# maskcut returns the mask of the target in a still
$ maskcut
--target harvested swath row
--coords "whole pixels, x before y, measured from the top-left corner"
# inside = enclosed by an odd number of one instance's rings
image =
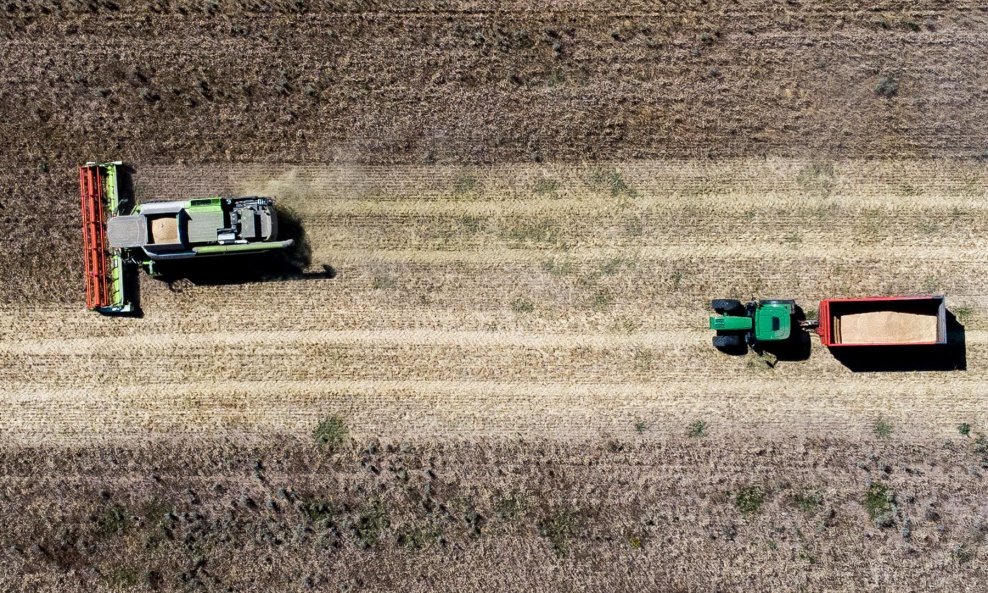
[[[592,333],[623,336],[700,330],[706,324],[706,295],[695,293],[694,283],[681,283],[684,294],[670,295],[655,301],[627,302],[623,294],[614,295],[618,304],[594,308],[593,293],[580,292],[575,307],[557,306],[550,295],[539,291],[520,293],[516,299],[509,292],[504,299],[473,299],[465,304],[452,294],[389,292],[373,288],[374,276],[367,276],[363,288],[332,295],[332,300],[313,299],[313,305],[306,311],[304,328],[308,331],[394,331],[423,330],[459,332],[468,331],[541,334]],[[90,339],[167,334],[188,334],[228,333],[246,318],[253,332],[275,332],[300,326],[297,313],[289,308],[270,309],[264,314],[247,314],[225,304],[254,298],[282,302],[300,297],[296,290],[272,290],[272,282],[261,285],[243,286],[223,292],[215,287],[184,287],[178,296],[165,289],[146,298],[147,311],[143,320],[112,320],[80,314],[80,306],[3,308],[4,319],[0,321],[0,332],[11,344],[27,344],[47,340]],[[969,332],[983,328],[988,302],[985,297],[951,292],[950,303]],[[796,296],[811,312],[821,294],[764,290],[762,294]],[[213,309],[208,317],[189,316],[188,311],[202,306],[203,301]],[[743,294],[710,286],[709,290],[718,290],[718,294]],[[152,311],[149,301],[158,308]]]
[[[525,209],[533,199],[563,204],[585,202],[615,203],[626,197],[643,204],[713,206],[727,200],[742,200],[751,207],[774,205],[805,208],[814,203],[855,208],[922,207],[966,207],[984,209],[985,188],[988,184],[988,168],[981,161],[898,159],[876,160],[815,160],[784,158],[740,159],[603,161],[594,164],[542,163],[516,163],[479,166],[447,165],[273,164],[264,163],[188,165],[135,164],[135,191],[148,198],[163,199],[180,194],[205,195],[212,192],[273,194],[310,212],[329,210],[361,212],[364,207],[402,211],[424,201],[457,202],[459,208],[492,208]]]
[[[738,364],[719,364],[715,356],[708,354],[710,336],[697,332],[681,338],[621,340],[615,348],[585,346],[586,336],[563,335],[543,345],[513,346],[510,340],[492,333],[488,339],[466,338],[467,345],[453,345],[443,339],[406,341],[400,332],[377,335],[367,343],[359,338],[312,333],[298,341],[277,333],[256,333],[247,345],[226,345],[222,336],[183,335],[159,344],[135,340],[121,345],[90,339],[83,349],[78,346],[43,352],[4,353],[5,368],[0,377],[8,388],[28,388],[39,383],[56,390],[77,387],[110,389],[116,386],[170,386],[194,375],[207,383],[273,381],[295,378],[321,384],[342,380],[475,381],[542,383],[560,385],[628,382],[659,385],[668,380],[690,378],[712,366],[721,368],[704,374],[709,381],[736,373]],[[156,361],[153,372],[145,368],[148,359]],[[812,372],[815,365],[804,365],[800,372]]]
[[[969,248],[988,232],[988,219],[978,212],[956,208],[901,210],[894,209],[804,208],[779,212],[778,208],[737,211],[712,208],[668,209],[610,206],[598,209],[573,209],[563,213],[552,211],[552,204],[533,202],[528,209],[495,213],[456,214],[456,205],[447,208],[453,212],[436,211],[437,205],[430,202],[431,213],[406,215],[394,212],[373,214],[331,213],[314,216],[306,211],[306,234],[319,239],[320,254],[348,249],[474,251],[500,244],[512,249],[527,248],[566,252],[595,246],[617,249],[681,246],[683,229],[687,229],[697,249],[723,247],[726,239],[751,251],[781,246],[810,255],[845,244],[865,246],[930,247],[934,239],[936,247]],[[794,229],[780,233],[779,229]]]
[[[753,589],[759,590],[888,588],[907,592],[960,587],[986,579],[982,502],[987,493],[977,453],[959,436],[901,444],[894,440],[726,438],[714,434],[705,439],[675,438],[649,444],[626,438],[572,443],[529,441],[429,444],[413,440],[345,444],[330,451],[295,440],[166,442],[132,447],[38,449],[7,447],[0,450],[0,543],[5,555],[0,587],[91,591],[125,582],[150,583],[162,590],[181,590],[195,585],[251,591],[341,587],[380,591],[489,591],[493,589],[595,591]]]
[[[276,433],[309,434],[320,420],[332,414],[342,415],[356,436],[403,438],[442,434],[444,439],[510,436],[571,440],[606,434],[636,436],[640,422],[648,428],[646,439],[685,432],[689,424],[700,420],[724,432],[745,431],[785,434],[862,436],[872,433],[879,419],[890,424],[896,435],[918,437],[956,433],[955,427],[963,422],[982,427],[988,420],[983,398],[983,379],[945,381],[945,374],[932,373],[895,380],[849,376],[808,379],[739,366],[732,378],[706,379],[700,393],[695,378],[665,380],[656,384],[630,382],[583,384],[497,382],[486,378],[456,381],[319,379],[303,376],[295,380],[202,381],[167,384],[53,388],[17,387],[0,389],[0,398],[8,417],[4,438],[23,443],[72,443],[131,440],[182,434],[223,433]]]
[[[409,258],[415,261],[532,261],[549,254],[565,263],[570,256],[577,262],[605,254],[633,265],[638,258],[681,257],[687,254],[732,257],[861,259],[863,253],[899,254],[903,259],[941,261],[945,258],[981,261],[979,238],[983,236],[983,187],[977,183],[985,168],[973,165],[946,166],[917,163],[911,172],[902,162],[889,164],[890,172],[916,176],[918,186],[899,179],[899,195],[878,194],[877,203],[868,201],[876,187],[884,192],[893,186],[890,173],[870,163],[854,162],[830,166],[776,160],[774,167],[758,162],[707,165],[694,170],[682,163],[623,164],[605,171],[603,184],[618,188],[618,196],[587,183],[596,169],[560,167],[521,167],[517,182],[505,168],[474,169],[437,168],[433,177],[428,168],[293,168],[271,181],[249,183],[239,189],[278,194],[301,213],[317,260],[342,266]],[[964,195],[957,202],[942,192],[927,195],[918,173],[930,175]],[[539,196],[531,183],[557,179],[561,180],[555,190],[574,197],[560,200]],[[709,180],[699,195],[677,195],[676,177]],[[770,196],[738,190],[752,174],[763,187],[772,187]],[[379,180],[396,181],[396,170],[409,178],[408,185],[367,190]],[[908,292],[937,282],[936,273],[902,283]],[[228,179],[253,177],[248,167],[237,166]],[[650,185],[648,175],[656,171],[666,190]],[[721,197],[743,209],[736,211],[711,201]],[[376,203],[391,191],[397,202]],[[427,197],[438,189],[443,198],[433,202]],[[901,278],[899,272],[867,276]],[[503,197],[524,196],[525,201],[503,201]],[[450,199],[459,186],[463,200]],[[915,275],[924,266],[911,266]]]
[[[728,379],[752,361],[726,357],[709,347],[710,333],[697,329],[692,331],[621,334],[542,334],[416,330],[364,331],[289,331],[197,334],[177,333],[121,338],[75,338],[0,346],[6,366],[0,372],[0,380],[10,387],[49,386],[53,388],[176,384],[191,376],[208,383],[286,380],[296,378],[323,384],[334,381],[361,380],[532,382],[565,386],[572,384],[623,383],[652,385],[704,375],[705,380]],[[850,374],[819,346],[810,361],[781,365],[774,377],[846,376]],[[980,360],[988,334],[981,331],[967,331],[968,358]],[[983,371],[972,368],[960,381],[980,380]],[[146,369],[147,360],[157,361],[154,369]]]

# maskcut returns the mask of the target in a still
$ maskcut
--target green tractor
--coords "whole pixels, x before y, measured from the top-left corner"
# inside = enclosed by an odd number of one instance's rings
[[[710,303],[716,315],[709,317],[709,328],[718,332],[713,338],[713,345],[720,350],[733,352],[756,348],[769,343],[779,343],[789,340],[793,335],[793,326],[800,327],[804,325],[796,319],[797,308],[794,300],[766,300],[752,301],[744,305],[739,300],[728,299],[716,299]]]

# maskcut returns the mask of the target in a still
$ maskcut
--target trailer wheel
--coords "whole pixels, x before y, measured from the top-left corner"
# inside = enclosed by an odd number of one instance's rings
[[[742,336],[734,334],[729,334],[725,335],[717,335],[712,338],[713,346],[719,350],[726,351],[735,351],[745,346]]]
[[[744,314],[744,307],[740,301],[733,299],[716,299],[711,301],[711,306],[714,311],[719,314],[733,315],[734,314]]]

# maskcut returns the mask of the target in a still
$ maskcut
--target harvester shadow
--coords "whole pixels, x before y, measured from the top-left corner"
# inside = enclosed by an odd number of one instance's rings
[[[132,311],[116,315],[120,316],[135,318],[143,318],[144,314],[141,305],[140,278],[140,267],[136,264],[129,262],[124,262],[125,270],[123,276],[126,285],[125,292],[130,295],[130,301],[132,305]]]
[[[966,351],[965,328],[957,319],[954,314],[947,311],[947,341],[946,345],[930,346],[908,346],[849,348],[835,348],[831,350],[835,358],[851,371],[858,372],[901,372],[966,370]]]
[[[157,279],[167,283],[172,290],[180,292],[186,282],[196,285],[220,285],[295,280],[308,280],[332,278],[336,276],[336,269],[324,264],[322,272],[307,272],[311,262],[311,246],[304,229],[297,215],[289,209],[278,208],[278,239],[291,239],[295,242],[290,248],[257,253],[159,262],[156,266]]]

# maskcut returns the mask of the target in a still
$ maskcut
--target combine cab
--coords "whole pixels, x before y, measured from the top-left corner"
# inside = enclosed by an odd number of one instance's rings
[[[151,277],[156,275],[155,262],[276,250],[292,246],[293,240],[277,240],[278,219],[273,200],[261,197],[209,198],[132,205],[124,204],[119,194],[118,170],[122,162],[86,163],[80,170],[87,308],[106,314],[126,314],[134,311],[133,288],[137,266],[143,267]]]

